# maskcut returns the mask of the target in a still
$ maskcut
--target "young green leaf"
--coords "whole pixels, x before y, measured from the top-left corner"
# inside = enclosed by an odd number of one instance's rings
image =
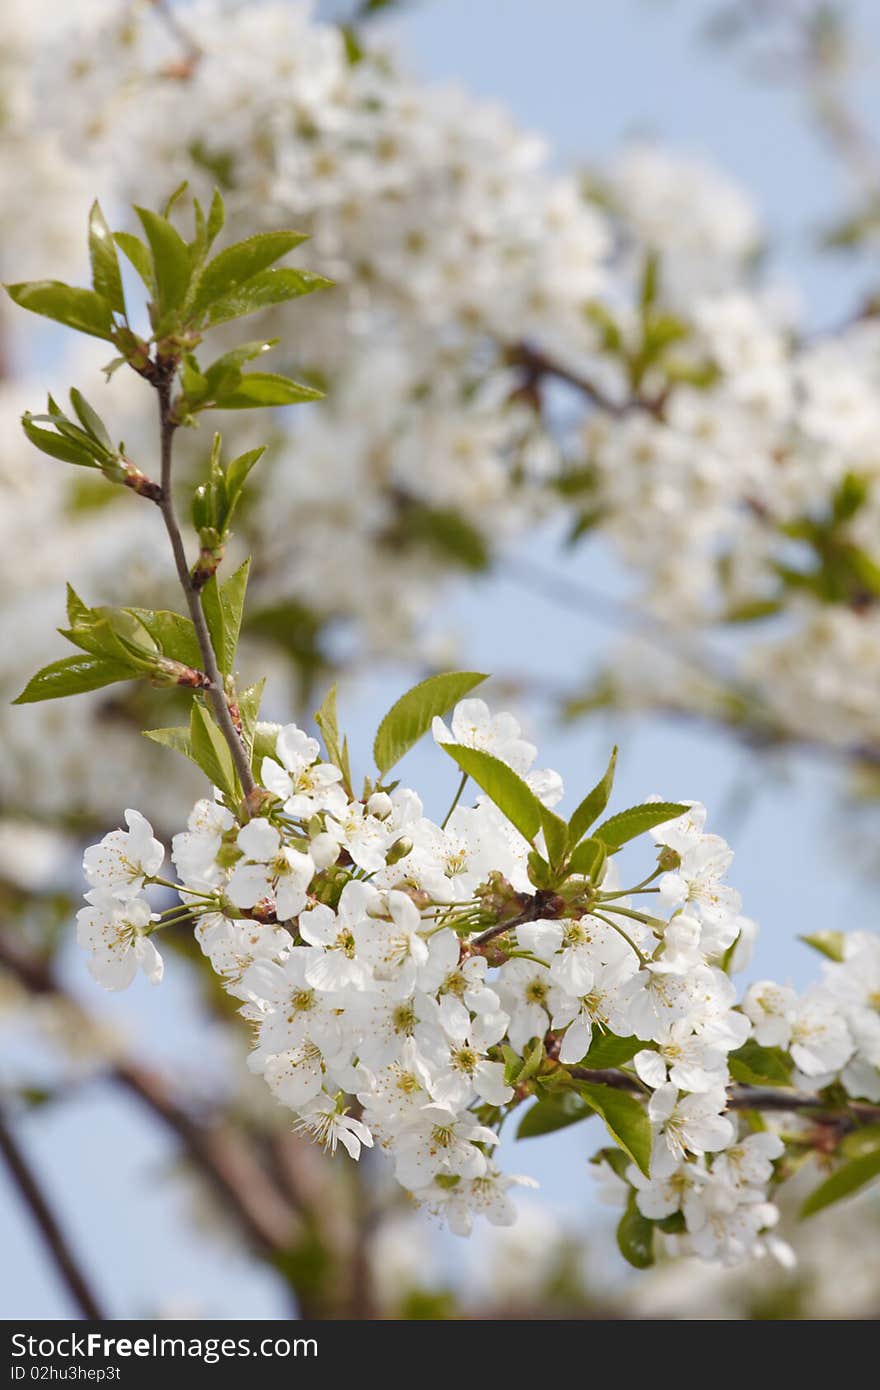
[[[211,403],[215,409],[242,409],[280,407],[323,399],[323,392],[278,374],[251,372],[240,376],[239,380],[227,393],[214,397]]]
[[[193,759],[214,785],[226,796],[238,798],[239,788],[231,752],[224,738],[203,705],[194,699],[191,707],[190,738]]]
[[[637,1209],[635,1192],[631,1191],[625,1211],[617,1227],[617,1242],[620,1252],[630,1265],[638,1269],[648,1269],[654,1262],[653,1244],[654,1238],[654,1225]]]
[[[266,445],[245,452],[234,459],[226,467],[226,487],[229,500],[229,519],[241,492],[247,477],[252,468],[259,462],[266,450]]]
[[[569,872],[588,877],[594,884],[600,882],[602,874],[607,858],[607,850],[603,841],[590,837],[576,845],[569,858],[568,863]]]
[[[347,761],[347,755],[344,743],[340,741],[340,733],[338,725],[337,700],[337,687],[335,683],[329,689],[321,706],[315,715],[315,722],[323,738],[329,761],[344,773],[344,784],[349,791],[351,787],[351,776]]]
[[[528,1109],[523,1116],[517,1130],[517,1139],[542,1136],[588,1118],[594,1113],[593,1108],[588,1105],[573,1091],[564,1091],[555,1095],[543,1097]]]
[[[137,619],[144,629],[148,632],[164,655],[189,667],[201,670],[202,658],[194,627],[191,620],[177,613],[163,610],[158,611],[136,608],[125,610]]]
[[[487,678],[484,674],[476,672],[451,672],[435,675],[416,685],[397,700],[381,721],[374,741],[373,752],[378,771],[383,777],[431,727],[434,718],[442,716],[456,703]]]
[[[13,703],[18,704],[32,703],[91,691],[119,681],[131,680],[136,673],[132,667],[105,657],[88,655],[64,658],[45,667],[33,677]]]
[[[812,934],[800,936],[800,940],[828,958],[838,963],[843,962],[846,938],[844,932],[832,930],[825,930]]]
[[[543,805],[528,785],[502,761],[483,751],[458,744],[445,743],[440,745],[444,750],[482,789],[529,843],[533,842],[542,826]]]
[[[77,331],[106,340],[111,340],[113,325],[111,305],[103,296],[92,290],[74,287],[55,280],[42,280],[9,285],[5,287],[10,297],[19,306],[63,324]]]
[[[578,1086],[578,1093],[589,1106],[601,1115],[611,1136],[628,1155],[644,1174],[648,1176],[652,1146],[652,1130],[645,1107],[632,1095],[605,1085],[580,1082]]]
[[[255,739],[256,728],[265,682],[265,678],[240,692],[237,700],[242,730],[242,737],[249,754],[253,751]]]
[[[577,845],[589,828],[604,811],[609,799],[613,785],[618,751],[616,745],[612,751],[607,768],[603,776],[582,801],[569,819],[569,841],[572,846]]]
[[[213,398],[229,392],[236,387],[241,378],[241,368],[247,363],[271,350],[277,343],[278,339],[249,341],[224,354],[204,369],[203,376],[207,389],[207,394]]]
[[[46,454],[59,460],[85,467],[100,468],[100,465],[86,447],[73,441],[61,434],[40,427],[33,423],[34,417],[26,412],[22,417],[22,427],[28,439],[39,449]]]
[[[283,256],[307,239],[307,235],[291,231],[279,231],[257,234],[224,249],[205,266],[194,288],[189,307],[190,316],[197,322],[218,300],[226,298],[263,270],[267,269]]]
[[[208,250],[216,239],[225,224],[225,209],[223,199],[219,189],[214,188],[208,214],[206,232],[206,240]]]
[[[402,511],[399,528],[405,543],[423,545],[440,554],[445,561],[450,561],[466,570],[480,572],[488,567],[490,556],[489,546],[483,533],[453,507],[430,507],[422,503],[406,504]]]
[[[212,326],[253,313],[263,308],[295,298],[332,285],[325,277],[305,271],[282,267],[263,271],[213,303],[208,313],[207,324]]]
[[[628,1061],[639,1051],[646,1047],[646,1043],[635,1036],[619,1037],[613,1034],[602,1034],[595,1033],[592,1039],[589,1051],[578,1065],[590,1069],[609,1069],[618,1068]]]
[[[126,312],[123,285],[114,239],[97,200],[92,205],[89,218],[88,237],[93,287],[95,291],[107,301],[111,309],[124,317]]]
[[[754,1086],[790,1086],[793,1063],[789,1055],[782,1048],[761,1046],[753,1039],[749,1039],[745,1044],[729,1055],[729,1070],[733,1079],[742,1084]]]
[[[880,1175],[880,1145],[878,1147],[846,1163],[816,1188],[805,1201],[801,1209],[801,1217],[807,1217],[837,1202],[859,1190]]]
[[[180,308],[185,298],[192,273],[192,258],[189,248],[170,221],[149,209],[134,207],[142,225],[151,251],[155,290],[160,317],[164,317]]]
[[[75,388],[71,388],[70,397],[74,410],[84,430],[109,456],[116,456],[116,451],[108,432],[101,418],[80,392]]]
[[[564,862],[568,845],[568,825],[551,810],[541,803],[541,823],[544,833],[546,847],[551,866],[556,871],[560,871]]]
[[[124,231],[114,233],[114,239],[116,244],[123,252],[138,274],[150,294],[155,296],[156,288],[152,259],[148,246],[135,235]]]
[[[611,851],[621,847],[626,842],[657,826],[685,814],[690,808],[684,804],[668,802],[649,802],[628,809],[619,813],[605,821],[594,830],[594,837],[601,840]]]
[[[142,731],[144,737],[180,753],[192,761],[196,761],[193,758],[189,727],[184,726],[179,726]]]
[[[221,672],[227,676],[233,671],[240,632],[250,564],[249,558],[220,586],[214,576],[205,586],[202,592],[203,605],[210,634]]]

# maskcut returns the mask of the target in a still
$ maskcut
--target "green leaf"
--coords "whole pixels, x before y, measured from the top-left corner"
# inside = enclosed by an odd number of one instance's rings
[[[744,624],[761,620],[779,613],[784,607],[782,601],[775,599],[756,599],[733,605],[724,612],[722,621],[733,624]]]
[[[801,1209],[801,1217],[807,1217],[837,1202],[859,1190],[880,1175],[880,1146],[871,1151],[847,1162],[816,1188],[805,1201]]]
[[[33,423],[33,417],[27,413],[22,416],[22,427],[28,439],[40,450],[51,457],[76,465],[94,468],[100,468],[99,464],[83,445],[77,444],[65,436],[52,431],[41,428]]]
[[[563,865],[568,847],[568,827],[565,821],[542,803],[541,822],[544,833],[546,847],[551,866],[554,870],[559,871]]]
[[[607,768],[603,776],[576,808],[569,821],[569,840],[571,845],[577,845],[589,828],[605,809],[612,790],[618,750],[616,745],[612,751]]]
[[[651,802],[633,807],[619,813],[605,821],[595,829],[594,836],[602,841],[612,851],[637,836],[657,826],[685,814],[690,808],[684,804],[669,802]]]
[[[249,341],[217,358],[210,366],[204,369],[203,379],[209,396],[214,397],[227,393],[236,387],[241,378],[241,368],[247,363],[271,350],[277,343],[278,339]]]
[[[520,1084],[530,1080],[537,1074],[545,1058],[545,1048],[543,1039],[539,1039],[526,1057],[516,1079]]]
[[[213,409],[239,409],[279,407],[323,399],[323,392],[278,374],[253,372],[242,375],[231,391],[213,398]]]
[[[602,841],[595,838],[589,837],[576,846],[569,857],[568,864],[569,872],[586,876],[594,883],[600,882],[602,874],[607,858],[607,850],[605,845]]]
[[[860,1158],[880,1148],[880,1122],[869,1125],[863,1126],[844,1136],[839,1147],[840,1152],[848,1158]]]
[[[588,1052],[578,1065],[590,1069],[612,1069],[620,1067],[648,1045],[644,1041],[634,1036],[620,1037],[613,1034],[601,1034],[595,1033]]]
[[[239,693],[237,702],[241,721],[243,741],[250,755],[254,746],[256,727],[263,693],[266,682],[264,678]]]
[[[322,276],[305,271],[282,267],[261,272],[213,304],[208,314],[207,322],[211,327],[236,318],[242,317],[266,307],[292,299],[331,286],[332,282]]]
[[[632,1095],[605,1085],[579,1082],[578,1093],[589,1106],[601,1115],[611,1136],[644,1174],[648,1176],[652,1146],[652,1130],[645,1107]]]
[[[753,1039],[749,1039],[743,1046],[729,1055],[729,1070],[733,1079],[742,1084],[753,1086],[787,1086],[791,1084],[792,1061],[788,1054],[780,1047],[765,1047],[760,1045]]]
[[[490,558],[488,545],[482,533],[455,509],[450,507],[431,507],[418,503],[403,507],[398,529],[406,545],[419,544],[427,546],[439,553],[446,561],[451,561],[467,570],[478,572],[486,569]]]
[[[219,189],[214,188],[208,215],[206,231],[206,241],[208,249],[213,244],[225,224],[225,208],[222,196]]]
[[[643,1216],[637,1207],[635,1193],[631,1191],[626,1209],[617,1227],[617,1242],[620,1252],[630,1265],[638,1269],[650,1268],[654,1262],[653,1244],[654,1238],[654,1224]]]
[[[202,590],[202,600],[210,635],[220,670],[225,675],[231,674],[234,668],[235,658],[240,632],[250,564],[249,558],[222,585],[218,585],[216,577],[212,577]]]
[[[832,501],[832,519],[835,524],[839,525],[852,519],[864,505],[870,493],[870,483],[867,477],[849,471],[836,489]]]
[[[77,331],[111,341],[113,326],[112,307],[106,298],[94,291],[70,286],[60,281],[44,280],[7,285],[7,293],[19,306],[63,324]]]
[[[833,961],[840,963],[844,960],[845,944],[846,938],[844,932],[832,930],[826,930],[815,933],[801,936],[798,939]]]
[[[151,295],[156,294],[155,280],[151,255],[148,246],[136,236],[127,232],[122,231],[114,233],[114,240],[117,246],[121,249],[136,271]]]
[[[34,676],[13,703],[18,704],[32,703],[91,691],[115,682],[132,679],[135,673],[131,666],[100,656],[72,656],[55,662],[45,667]]]
[[[267,269],[283,256],[307,239],[306,234],[290,231],[279,231],[254,235],[223,250],[205,266],[196,284],[189,309],[192,318],[197,320],[219,300],[226,298],[263,270]]]
[[[193,757],[189,728],[185,726],[178,726],[142,731],[143,736],[157,743],[177,751],[192,761],[196,761]]]
[[[245,452],[234,459],[226,467],[226,482],[227,492],[230,502],[230,513],[234,506],[250,471],[262,457],[266,451],[265,445]]]
[[[162,317],[180,308],[185,298],[192,273],[192,258],[189,248],[170,221],[149,209],[134,207],[142,224],[151,251],[154,283],[159,312]]]
[[[557,1094],[541,1098],[525,1112],[518,1127],[516,1138],[521,1139],[542,1136],[588,1118],[594,1113],[593,1108],[588,1105],[573,1091],[564,1091]]]
[[[527,784],[503,762],[484,751],[446,742],[440,746],[482,789],[529,843],[533,842],[542,826],[543,805]]]
[[[476,672],[451,672],[435,675],[416,685],[399,698],[382,719],[374,741],[373,752],[378,771],[383,777],[430,728],[434,718],[442,716],[456,703],[487,678],[484,674]]]
[[[240,794],[232,754],[225,740],[211,717],[198,700],[194,700],[191,707],[190,738],[193,759],[209,779],[223,794],[235,799]]]
[[[329,689],[321,706],[315,715],[315,722],[323,737],[329,761],[344,773],[344,784],[347,790],[351,791],[351,777],[347,754],[347,746],[340,739],[337,708],[337,686],[335,682]]]
[[[76,388],[71,388],[70,393],[71,402],[83,428],[99,446],[111,456],[115,456],[117,452],[106,428],[101,418],[84,397]]]
[[[191,620],[175,612],[162,610],[157,611],[137,608],[130,608],[125,610],[137,619],[154,640],[163,654],[178,662],[198,670],[202,668],[203,661],[194,627]]]
[[[89,218],[88,237],[93,287],[95,291],[105,299],[113,310],[124,317],[126,312],[122,279],[114,239],[97,200],[92,205]]]

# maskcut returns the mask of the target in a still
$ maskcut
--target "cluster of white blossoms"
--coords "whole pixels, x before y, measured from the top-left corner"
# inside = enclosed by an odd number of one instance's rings
[[[435,719],[433,736],[444,749],[476,749],[493,770],[493,796],[456,804],[441,825],[426,817],[417,793],[400,785],[353,795],[348,774],[296,725],[264,726],[260,808],[246,822],[222,799],[199,801],[171,847],[180,905],[158,916],[146,891],[157,883],[166,853],[139,812],[85,853],[88,906],[79,913],[79,936],[97,981],[114,990],[128,985],[140,966],[153,982],[162,974],[152,935],[161,926],[195,919],[199,944],[254,1031],[250,1065],[297,1118],[297,1126],[333,1150],[340,1144],[355,1158],[375,1142],[389,1153],[398,1182],[459,1233],[468,1233],[476,1213],[499,1225],[514,1220],[510,1189],[529,1180],[500,1173],[492,1157],[505,1116],[534,1094],[524,1132],[541,1133],[598,1110],[619,1148],[606,1151],[643,1215],[662,1229],[680,1212],[686,1248],[729,1263],[764,1250],[777,1213],[767,1194],[783,1144],[772,1132],[743,1133],[730,1101],[730,1059],[749,1039],[790,1050],[798,1079],[816,1088],[837,1081],[853,1095],[877,1096],[880,1083],[876,997],[880,959],[876,937],[851,937],[843,963],[830,967],[823,991],[803,996],[765,982],[749,989],[741,1005],[729,974],[747,964],[756,930],[725,878],[733,854],[721,838],[704,830],[705,809],[650,802],[605,821],[585,844],[612,849],[652,825],[658,864],[646,878],[626,889],[602,850],[590,873],[564,872],[552,888],[538,888],[542,852],[554,859],[543,830],[530,843],[499,806],[498,768],[549,812],[564,793],[558,773],[533,768],[536,754],[511,714],[491,715],[483,701],[468,698],[457,705],[450,727]]]
[[[297,660],[416,650],[419,631],[428,662],[450,649],[436,619],[443,580],[483,566],[546,518],[583,514],[639,577],[651,611],[685,632],[713,630],[731,614],[783,613],[785,626],[752,626],[733,673],[768,722],[793,733],[843,745],[876,743],[880,642],[872,556],[877,523],[877,335],[870,323],[799,345],[784,307],[757,286],[747,268],[761,244],[760,223],[747,197],[707,164],[640,142],[586,178],[552,172],[545,145],[499,110],[452,89],[415,82],[391,53],[378,49],[351,63],[342,34],[295,3],[187,4],[185,20],[201,51],[189,54],[150,3],[72,0],[51,24],[40,6],[3,19],[12,97],[3,129],[11,152],[45,147],[54,161],[5,237],[7,278],[59,266],[57,238],[79,223],[71,200],[161,202],[183,178],[203,198],[222,183],[233,229],[294,223],[312,235],[303,252],[336,286],[305,303],[295,368],[328,386],[327,402],[280,426],[238,540],[262,558],[253,575],[254,630],[288,662],[292,643]],[[36,396],[19,383],[5,386],[1,406],[10,423],[1,459],[8,622],[40,650],[15,660],[46,661],[49,597],[76,555],[85,595],[112,601],[121,569],[130,588],[157,591],[161,534],[146,531],[132,501],[36,455],[11,423]],[[34,758],[65,767],[69,778],[35,777],[42,814],[58,814],[52,790],[76,779],[81,811],[107,814],[106,788],[81,730],[23,713],[3,773],[3,793],[16,802]],[[153,815],[170,820],[169,792],[127,737],[125,709],[99,695],[87,701],[89,727],[132,765]],[[615,410],[588,399],[575,425],[520,359],[523,344],[600,388]],[[149,470],[152,452],[142,396],[113,379],[112,429]],[[611,682],[621,702],[646,700],[643,660],[622,652]],[[644,343],[643,284],[648,253],[657,257],[652,360],[637,366]],[[830,531],[825,525],[849,476],[859,478],[863,500]],[[661,702],[693,705],[696,684],[675,665]],[[89,342],[62,366],[65,379],[82,379],[101,358]],[[295,695],[278,661],[277,707],[288,708]],[[346,563],[327,567],[327,551],[343,541]],[[42,547],[50,495],[53,546]],[[278,314],[268,311],[259,331],[272,337]]]
[[[652,409],[635,406],[622,417],[596,412],[585,425],[584,446],[591,470],[589,500],[626,564],[643,579],[645,604],[680,633],[716,631],[720,623],[750,621],[749,641],[739,644],[733,676],[757,700],[767,720],[794,735],[845,746],[876,746],[880,732],[875,694],[880,673],[880,570],[876,540],[880,509],[876,440],[880,423],[880,331],[872,321],[854,324],[831,339],[792,345],[790,328],[774,309],[739,291],[693,301],[686,322],[691,335],[682,346],[693,365],[702,360],[709,374],[699,386],[658,376],[651,389]],[[622,683],[635,698],[644,659]],[[666,691],[671,701],[689,699],[680,673],[677,687]],[[627,389],[618,365],[617,398],[625,401]]]

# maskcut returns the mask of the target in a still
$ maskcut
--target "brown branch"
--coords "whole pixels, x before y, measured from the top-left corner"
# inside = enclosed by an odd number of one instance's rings
[[[46,1195],[24,1153],[9,1127],[4,1113],[0,1108],[0,1150],[14,1185],[40,1234],[54,1266],[84,1320],[103,1321],[106,1316],[60,1225]]]
[[[179,43],[184,52],[182,62],[167,70],[166,75],[185,80],[190,77],[196,65],[203,55],[203,48],[193,34],[179,18],[169,0],[148,0],[158,17],[174,40]]]
[[[840,1108],[817,1096],[793,1091],[733,1085],[728,1091],[727,1108],[733,1110],[754,1110],[764,1112],[794,1112],[798,1111],[823,1112],[836,1120],[840,1118]],[[637,1095],[645,1096],[644,1088],[637,1079],[621,1071],[606,1069],[591,1069],[575,1066],[566,1069],[574,1079],[605,1085]],[[857,1101],[847,1101],[845,1111],[868,1123],[880,1122],[880,1105]]]
[[[109,1067],[108,1077],[127,1093],[132,1095],[169,1129],[181,1143],[194,1165],[217,1193],[245,1235],[269,1257],[289,1252],[299,1236],[302,1221],[288,1198],[272,1180],[249,1144],[239,1135],[217,1121],[194,1118],[174,1097],[172,1089],[159,1073],[124,1058]],[[33,995],[55,998],[87,1022],[86,1012],[56,981],[46,961],[24,951],[0,933],[0,965],[8,969]]]
[[[635,391],[622,400],[614,399],[592,380],[543,351],[525,342],[519,342],[507,350],[506,358],[510,365],[522,368],[525,378],[523,389],[526,395],[533,395],[538,402],[537,390],[542,380],[549,377],[562,382],[578,392],[598,408],[618,418],[640,411],[662,420],[667,402],[667,390],[654,398],[648,398]]]

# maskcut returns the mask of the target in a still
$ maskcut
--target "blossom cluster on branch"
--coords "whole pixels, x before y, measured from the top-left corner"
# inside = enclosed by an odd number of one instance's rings
[[[130,984],[139,965],[153,982],[162,976],[154,935],[165,923],[191,919],[202,950],[254,1030],[250,1064],[305,1131],[334,1151],[339,1143],[355,1158],[376,1140],[390,1155],[398,1181],[457,1232],[468,1233],[476,1213],[504,1225],[515,1217],[508,1189],[529,1180],[500,1173],[491,1158],[504,1122],[529,1099],[518,1133],[533,1137],[598,1113],[612,1143],[596,1157],[632,1195],[621,1228],[621,1246],[635,1263],[648,1264],[655,1226],[683,1250],[732,1263],[770,1248],[786,1258],[786,1247],[769,1235],[778,1215],[768,1193],[792,1166],[779,1131],[753,1126],[746,1077],[822,1092],[844,1114],[849,1097],[880,1101],[880,1026],[873,1000],[880,983],[880,941],[863,933],[820,944],[842,958],[826,965],[826,981],[803,995],[764,980],[739,997],[729,975],[747,964],[756,930],[724,876],[733,856],[723,839],[705,830],[705,808],[649,801],[595,824],[610,795],[613,765],[567,823],[553,812],[564,791],[557,772],[532,769],[536,753],[510,714],[491,715],[483,700],[459,702],[450,728],[435,719],[437,742],[484,790],[473,805],[456,804],[442,825],[427,818],[417,792],[379,777],[354,796],[349,771],[329,755],[340,744],[332,706],[319,714],[328,749],[295,725],[260,727],[260,808],[245,821],[228,798],[199,801],[171,846],[180,906],[157,915],[145,890],[162,879],[165,850],[138,811],[84,855],[89,904],[79,912],[79,936],[97,981],[114,990]],[[417,686],[389,716],[394,728],[418,728],[434,703],[447,703],[454,676]],[[656,866],[634,885],[624,886],[612,854],[648,829],[656,842]],[[796,1131],[791,1150],[811,1151]],[[530,812],[543,827],[530,835]]]

